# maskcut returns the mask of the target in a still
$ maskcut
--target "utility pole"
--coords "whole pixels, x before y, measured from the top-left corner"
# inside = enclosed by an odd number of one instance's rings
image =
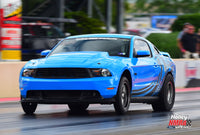
[[[87,5],[88,3],[87,7],[88,5],[87,9],[88,17],[92,17],[92,10],[93,0],[88,0],[88,1]]]
[[[106,25],[107,33],[110,33],[111,31],[112,17],[112,0],[106,0]]]
[[[123,16],[124,8],[124,1],[122,0],[117,0],[117,33],[121,34],[123,30],[123,24],[124,20]]]
[[[59,16],[58,16],[60,19],[61,21],[64,17],[64,7],[65,3],[64,0],[59,0],[59,9],[58,7],[59,11]],[[64,24],[65,23],[61,22],[59,24],[60,29],[63,31],[64,29]]]

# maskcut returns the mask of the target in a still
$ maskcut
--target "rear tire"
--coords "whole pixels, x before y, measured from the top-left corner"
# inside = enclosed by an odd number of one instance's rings
[[[37,103],[25,102],[21,102],[21,104],[23,111],[27,114],[33,114],[35,111],[37,107]]]
[[[126,77],[122,77],[119,84],[118,91],[116,96],[116,100],[114,104],[115,111],[116,113],[121,115],[125,114],[128,110],[130,105],[130,98],[131,98],[130,94],[130,90],[131,90],[129,81]]]
[[[157,102],[152,104],[152,107],[154,111],[170,111],[173,107],[175,100],[175,88],[173,76],[170,74],[167,75],[162,88],[159,97],[160,95],[160,100]]]
[[[85,111],[89,106],[89,104],[87,103],[70,103],[72,104],[68,104],[68,106],[70,109],[70,110],[74,112],[79,111]]]

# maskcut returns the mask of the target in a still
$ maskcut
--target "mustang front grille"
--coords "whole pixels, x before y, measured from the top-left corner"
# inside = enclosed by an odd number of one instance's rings
[[[72,99],[89,99],[94,98],[96,99],[101,98],[100,93],[98,91],[92,90],[29,90],[27,93],[27,97],[25,98],[41,99],[69,99],[67,100]]]
[[[51,79],[56,78],[64,79],[81,78],[90,78],[92,76],[89,70],[90,69],[84,68],[40,68],[36,69],[35,73],[34,78],[53,78]]]

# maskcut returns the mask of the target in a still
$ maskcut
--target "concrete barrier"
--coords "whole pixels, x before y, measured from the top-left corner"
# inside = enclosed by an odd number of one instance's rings
[[[14,97],[18,97],[20,96],[19,87],[19,82],[18,84],[19,78],[19,74],[21,69],[25,64],[27,62],[0,62],[0,98]]]
[[[176,72],[176,87],[181,88],[187,87],[185,88],[194,87],[200,87],[200,60],[196,59],[175,59],[174,62],[175,62],[177,71]]]
[[[27,62],[0,62],[0,98],[18,97],[20,96],[19,85],[19,74],[21,69],[25,64]],[[189,87],[193,86],[200,87],[200,60],[186,59],[175,59],[174,61],[176,65],[177,69],[176,80],[176,87],[182,88],[185,87]]]

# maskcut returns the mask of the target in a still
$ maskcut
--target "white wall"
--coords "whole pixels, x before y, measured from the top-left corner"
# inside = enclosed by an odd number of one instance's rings
[[[25,65],[26,62],[0,62],[0,98],[13,97],[18,97],[20,96],[18,79],[21,68]],[[185,87],[190,80],[193,79],[199,79],[199,86],[200,88],[200,60],[195,60],[175,59],[174,61],[176,65],[177,72],[176,77],[176,87]]]
[[[199,83],[199,88],[200,86],[200,60],[188,59],[184,60],[186,59],[178,59],[174,60],[174,61],[176,65],[176,77],[177,75],[176,80],[176,87],[186,87],[190,81],[190,84],[194,85]],[[194,83],[194,81],[191,80],[195,80],[195,83],[195,84]]]

